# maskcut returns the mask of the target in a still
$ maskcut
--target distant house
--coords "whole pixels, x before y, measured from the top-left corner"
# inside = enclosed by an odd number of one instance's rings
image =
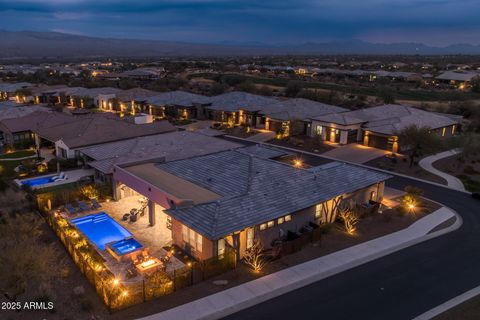
[[[171,234],[173,243],[189,254],[200,260],[204,260],[223,255],[227,246],[234,248],[238,259],[258,240],[266,249],[271,247],[275,240],[283,239],[289,234],[294,234],[312,223],[320,224],[328,222],[346,203],[362,205],[371,201],[381,202],[384,190],[384,182],[391,176],[376,171],[336,162],[308,169],[295,168],[287,164],[275,161],[270,158],[283,155],[283,151],[256,146],[249,147],[161,163],[150,162],[126,165],[118,165],[114,167],[113,178],[117,185],[132,190],[128,193],[140,194],[147,197],[150,223],[155,225],[155,212],[164,212],[171,220]],[[121,187],[117,187],[116,195],[118,199]]]
[[[57,157],[67,159],[74,158],[78,158],[79,154],[78,149],[93,145],[151,135],[175,131],[177,129],[167,121],[157,121],[145,124],[137,124],[133,122],[122,120],[120,118],[106,114],[99,114],[96,113],[82,116],[71,116],[73,121],[57,125],[43,126],[35,130],[38,147],[44,142],[48,142],[54,145]]]
[[[148,161],[167,162],[211,153],[238,148],[243,146],[232,142],[187,131],[172,132],[140,137],[95,145],[79,149],[80,156],[85,160],[87,165],[95,169],[95,181],[98,183],[104,183],[111,186],[120,193],[115,196],[122,198],[126,195],[121,193],[129,192],[122,185],[112,185],[112,176],[115,165],[123,165]]]
[[[62,104],[73,107],[80,108],[88,108],[95,107],[99,108],[102,104],[115,97],[115,94],[121,91],[120,89],[108,87],[96,88],[70,87],[59,89],[54,95],[57,99],[57,104]]]
[[[267,106],[259,112],[265,119],[265,129],[281,133],[285,136],[299,134],[305,134],[310,135],[311,127],[311,118],[324,115],[335,113],[348,111],[348,109],[322,103],[302,98],[292,98]]]
[[[33,84],[26,82],[12,83],[8,83],[0,82],[0,100],[11,100],[20,103],[31,102],[29,101],[31,97],[17,95],[18,90],[27,90],[34,86]]]
[[[461,71],[446,71],[434,78],[438,81],[450,84],[455,86],[460,89],[464,89],[468,87],[472,82],[476,80],[480,80],[480,73],[475,72]]]
[[[278,100],[271,98],[238,91],[234,91],[215,96],[210,98],[211,104],[206,107],[206,114],[208,119],[223,122],[230,122],[232,125],[237,124],[244,124],[260,128],[265,127],[265,118],[258,112],[279,102]]]
[[[98,97],[98,107],[104,111],[117,112],[128,112],[132,114],[139,112],[148,112],[148,106],[146,102],[147,98],[160,94],[157,92],[141,88],[132,88],[132,89],[116,91],[116,92],[108,94],[100,94]]]
[[[203,118],[204,111],[204,107],[211,103],[211,99],[205,96],[204,96],[183,91],[174,91],[170,92],[165,92],[152,96],[145,100],[145,103],[150,107],[149,113],[157,117],[162,118],[169,116],[176,118],[187,119]]]
[[[449,136],[453,135],[458,131],[461,124],[461,118],[450,115],[431,112],[408,106],[393,104],[373,107],[347,112],[329,114],[312,118],[312,127],[311,136],[334,143],[345,144],[355,142],[360,142],[367,146],[388,150],[394,152],[398,152],[398,140],[397,133],[404,128],[414,125],[420,127],[427,127],[442,136]]]
[[[36,107],[31,107],[20,112],[20,110],[15,110],[17,115],[11,118],[7,118],[0,120],[0,130],[2,133],[3,144],[22,149],[35,145],[35,134],[40,128],[45,127],[68,123],[73,121],[73,117],[66,114],[60,113],[49,112],[39,109],[41,107],[35,106]]]
[[[57,85],[51,86],[45,85],[41,85],[39,86],[31,89],[32,94],[33,98],[33,102],[36,104],[54,104],[58,103],[58,97],[55,95],[61,90],[66,90],[68,87],[64,85]]]

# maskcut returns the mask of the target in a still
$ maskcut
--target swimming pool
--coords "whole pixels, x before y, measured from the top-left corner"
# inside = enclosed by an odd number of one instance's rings
[[[46,184],[54,182],[54,180],[53,178],[57,176],[55,175],[51,175],[53,176],[35,178],[26,180],[19,181],[23,185],[27,185],[31,187],[33,186],[37,186]]]
[[[101,250],[105,250],[105,245],[112,242],[123,240],[132,236],[130,232],[118,223],[112,218],[104,212],[89,215],[71,220],[71,222]]]
[[[133,252],[135,251],[143,248],[143,245],[138,242],[135,238],[129,238],[114,243],[110,245],[110,247],[118,256]]]

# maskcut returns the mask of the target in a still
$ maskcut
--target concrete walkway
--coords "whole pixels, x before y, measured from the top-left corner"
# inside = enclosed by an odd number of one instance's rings
[[[365,163],[377,158],[384,156],[389,153],[388,151],[370,147],[364,146],[356,143],[353,143],[335,148],[322,154],[322,156],[326,156],[342,161],[347,161],[360,164]]]
[[[23,160],[28,159],[36,158],[38,156],[36,155],[32,155],[30,156],[15,158],[0,158],[0,162],[15,161]]]
[[[466,190],[461,180],[455,177],[437,169],[433,167],[433,163],[438,160],[458,154],[461,151],[455,150],[450,150],[444,152],[438,153],[434,155],[430,156],[424,158],[419,161],[419,166],[423,168],[423,169],[441,177],[447,181],[447,185],[451,188],[461,191],[466,191]]]
[[[297,289],[389,254],[407,247],[452,231],[460,227],[462,223],[461,217],[445,206],[435,212],[419,220],[407,228],[391,234],[306,262],[217,293],[171,309],[140,319],[149,320],[218,319]],[[458,217],[453,225],[435,232],[429,233],[434,228],[453,217]]]

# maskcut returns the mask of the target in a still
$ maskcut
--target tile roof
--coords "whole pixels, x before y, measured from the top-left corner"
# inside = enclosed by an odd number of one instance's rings
[[[467,81],[471,81],[475,78],[480,77],[480,73],[472,72],[449,71],[448,71],[446,71],[436,77],[436,79],[443,80]]]
[[[215,96],[210,98],[211,104],[208,108],[213,110],[224,111],[231,111],[231,112],[240,110],[240,109],[248,111],[259,111],[266,107],[270,106],[274,104],[278,103],[278,100],[271,98],[238,91],[234,91]]]
[[[279,120],[289,120],[293,119],[306,120],[311,118],[328,114],[348,111],[348,109],[343,108],[311,100],[300,98],[294,98],[279,102],[276,104],[263,109],[259,112],[272,119]]]
[[[210,104],[210,98],[204,96],[183,91],[173,91],[171,92],[165,92],[151,97],[146,100],[147,103],[152,105],[159,106],[171,105],[174,106],[192,106],[198,104]]]
[[[250,226],[257,225],[284,215],[304,209],[346,193],[353,192],[390,178],[389,175],[376,171],[342,163],[335,165],[330,164],[312,169],[298,169],[286,164],[253,156],[237,151],[227,151],[218,153],[155,165],[158,169],[179,177],[222,196],[219,200],[187,207],[170,208],[167,212],[178,220],[210,239],[217,239]]]
[[[43,111],[45,109],[37,106],[31,108],[36,110],[32,112],[26,111],[28,113],[23,116],[0,120],[2,127],[13,133],[17,132],[28,131],[36,132],[42,128],[45,128],[51,126],[69,123],[73,122],[76,119],[72,116],[64,113],[53,112],[49,111]]]
[[[323,116],[314,118],[315,120],[334,123],[342,125],[347,125],[357,123],[363,123],[364,127],[373,132],[390,135],[406,127],[413,125],[420,127],[427,127],[434,129],[458,124],[460,119],[450,115],[431,112],[408,106],[402,105],[389,104],[380,106],[361,109],[353,111]]]
[[[106,174],[112,173],[114,166],[136,161],[160,158],[164,158],[164,161],[170,161],[182,159],[241,147],[242,145],[222,139],[210,137],[192,132],[184,131],[174,132],[142,137],[120,141],[96,145],[80,149],[79,151],[94,160],[88,164]]]
[[[91,114],[89,115],[77,116],[73,122],[69,123],[39,128],[36,131],[40,136],[51,141],[57,141],[61,140],[70,148],[76,148],[137,137],[175,131],[177,129],[167,121],[158,121],[148,124],[134,124],[111,116],[100,114]]]

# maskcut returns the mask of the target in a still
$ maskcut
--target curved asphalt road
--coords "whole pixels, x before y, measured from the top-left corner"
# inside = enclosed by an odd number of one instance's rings
[[[463,217],[463,226],[456,231],[400,251],[281,296],[232,315],[226,318],[231,320],[262,319],[354,319],[379,320],[411,319],[444,302],[475,287],[480,285],[480,201],[472,199],[468,194],[402,177],[395,177],[386,182],[389,187],[401,189],[408,185],[414,185],[424,189],[426,197],[442,203],[457,211]],[[307,163],[324,162],[321,158],[303,155]]]

